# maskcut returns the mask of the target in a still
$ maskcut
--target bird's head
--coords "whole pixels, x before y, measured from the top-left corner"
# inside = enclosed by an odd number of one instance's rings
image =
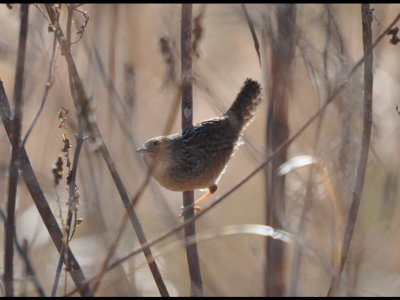
[[[164,136],[159,136],[146,141],[144,145],[136,150],[139,153],[143,153],[145,162],[150,166],[155,158],[156,159],[161,162],[167,160],[172,156],[171,138]]]

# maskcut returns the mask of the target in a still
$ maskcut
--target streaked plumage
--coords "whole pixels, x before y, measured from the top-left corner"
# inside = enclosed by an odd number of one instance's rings
[[[149,140],[137,151],[144,154],[145,163],[150,167],[154,159],[157,159],[152,175],[157,179],[159,183],[168,189],[175,191],[184,191],[196,189],[209,188],[211,192],[215,191],[217,182],[227,163],[237,148],[239,139],[242,132],[252,119],[261,101],[260,95],[261,87],[259,83],[251,79],[247,79],[231,107],[223,116],[210,119],[195,125],[189,129],[185,129],[175,134],[157,137]]]

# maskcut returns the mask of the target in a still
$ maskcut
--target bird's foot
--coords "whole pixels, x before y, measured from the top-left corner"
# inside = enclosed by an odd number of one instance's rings
[[[182,212],[178,217],[177,217],[179,221],[183,222],[184,217],[184,213],[188,211],[191,207],[192,208],[197,212],[198,212],[202,209],[199,206],[195,205],[191,205],[186,207],[181,206]]]

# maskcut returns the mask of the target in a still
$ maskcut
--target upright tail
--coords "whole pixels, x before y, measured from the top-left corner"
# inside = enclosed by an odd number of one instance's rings
[[[261,96],[260,98],[261,90],[261,86],[258,82],[248,78],[241,89],[234,102],[226,114],[234,119],[242,130],[246,127],[251,120],[255,114],[261,101]]]

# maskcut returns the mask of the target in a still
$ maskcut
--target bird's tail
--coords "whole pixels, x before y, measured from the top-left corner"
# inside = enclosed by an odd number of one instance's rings
[[[236,120],[238,125],[243,129],[249,124],[256,112],[258,108],[261,101],[261,96],[260,98],[261,90],[261,86],[258,82],[248,78],[241,89],[234,102],[230,108],[225,115],[232,116]]]

